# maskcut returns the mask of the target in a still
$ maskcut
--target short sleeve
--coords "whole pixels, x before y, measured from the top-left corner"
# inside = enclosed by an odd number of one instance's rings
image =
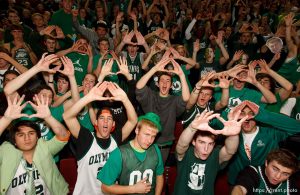
[[[97,177],[98,181],[99,180],[104,184],[109,186],[114,184],[119,177],[120,174],[122,169],[122,160],[121,153],[119,148],[116,148],[115,150],[111,152],[108,160],[104,166],[98,174]]]

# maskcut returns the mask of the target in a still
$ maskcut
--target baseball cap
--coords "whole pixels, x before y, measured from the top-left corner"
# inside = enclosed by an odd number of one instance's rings
[[[158,115],[152,112],[150,112],[146,113],[146,114],[139,117],[138,116],[138,121],[145,120],[147,120],[153,123],[157,128],[159,132],[163,129],[162,128],[160,118]]]

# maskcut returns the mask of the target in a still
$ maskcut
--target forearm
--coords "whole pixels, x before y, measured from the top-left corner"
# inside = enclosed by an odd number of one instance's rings
[[[73,52],[72,48],[67,48],[69,49],[62,50],[56,53],[57,56],[60,57],[67,55],[69,53]]]
[[[277,100],[276,99],[275,95],[269,90],[263,86],[258,82],[257,82],[253,85],[258,88],[261,93],[262,93],[264,98],[266,102],[264,103],[276,103]]]
[[[59,96],[54,102],[51,106],[54,107],[56,107],[62,104],[70,97],[71,97],[71,94],[69,90],[68,92],[66,92],[63,96]]]
[[[150,53],[144,61],[142,65],[142,69],[146,71],[147,71],[149,67],[148,66],[153,55]]]
[[[217,102],[215,108],[215,110],[219,110],[227,106],[228,105],[229,97],[229,89],[227,88],[223,88],[222,91],[222,93],[220,101]]]
[[[125,45],[124,41],[121,41],[120,43],[115,50],[115,53],[118,54],[120,53]]]
[[[273,112],[271,112],[260,107],[259,110],[258,114],[255,117],[256,120],[263,123],[271,126],[277,129],[282,129],[280,130],[286,131],[292,133],[296,133],[300,132],[300,122],[285,115]]]
[[[180,136],[176,146],[176,152],[179,158],[182,158],[178,160],[181,160],[185,153],[188,149],[189,146],[191,142],[193,137],[197,130],[188,126],[182,133]]]
[[[223,163],[224,161],[228,161],[236,152],[238,148],[239,142],[239,135],[235,135],[233,136],[229,136],[225,139],[224,148],[225,148],[226,154],[223,159]]]
[[[191,39],[192,36],[191,32],[194,26],[197,21],[195,18],[190,22],[190,23],[185,31],[185,37],[187,40]]]
[[[69,80],[71,89],[71,94],[73,103],[77,102],[78,100],[79,102],[80,97],[78,88],[75,76],[73,75],[71,76],[69,76]]]
[[[15,60],[12,58],[8,59],[7,61],[15,67],[21,74],[27,71],[28,69],[26,67],[19,63]]]
[[[189,100],[190,94],[189,88],[184,74],[183,73],[180,77],[180,79],[182,87],[182,98],[184,102],[187,102]]]
[[[87,69],[88,73],[92,73],[93,63],[93,55],[89,56],[89,59]]]
[[[195,87],[190,95],[190,97],[187,103],[186,108],[188,110],[190,109],[196,104],[200,91],[201,88],[197,88],[195,85]]]
[[[141,89],[146,85],[149,80],[154,74],[156,71],[153,67],[152,69],[151,69],[142,77],[141,78],[137,83],[136,86],[137,89]]]
[[[163,175],[158,175],[160,176],[156,176],[156,184],[155,191],[155,195],[161,195],[162,193],[162,192],[164,181]]]
[[[188,70],[192,68],[196,65],[196,60],[195,60],[191,58],[183,57],[183,56],[178,59],[181,60],[187,63],[188,64],[187,69]]]
[[[116,184],[111,185],[109,186],[104,184],[103,183],[101,187],[102,191],[102,192],[106,193],[115,194],[131,194],[135,193],[134,185],[124,186]]]
[[[57,136],[60,138],[65,138],[69,135],[64,125],[63,125],[58,121],[51,115],[52,116],[47,117],[44,119],[45,121],[49,126],[55,134]]]
[[[38,68],[35,66],[33,67],[24,73],[20,75],[11,81],[7,83],[7,84],[4,89],[4,93],[7,95],[10,95],[15,92],[20,88],[31,78],[35,75],[39,73],[40,72]]]
[[[10,124],[10,123],[13,121],[5,116],[3,116],[0,120],[0,137],[2,134]]]
[[[288,98],[292,91],[293,87],[292,83],[291,83],[286,79],[271,69],[270,68],[269,72],[268,72],[271,77],[278,83],[279,83],[280,87],[281,86],[283,87],[279,90],[279,94],[282,100],[284,100]]]
[[[229,55],[226,49],[227,48],[225,48],[223,43],[222,43],[217,46],[220,48],[223,58],[220,58],[220,63],[221,65],[225,64],[228,59],[229,59]]]

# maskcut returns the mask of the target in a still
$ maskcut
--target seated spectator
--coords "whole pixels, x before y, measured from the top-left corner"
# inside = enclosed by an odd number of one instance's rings
[[[272,150],[267,156],[263,166],[249,166],[247,167],[239,173],[236,183],[231,194],[234,195],[243,195],[250,194],[248,195],[261,194],[279,194],[283,195],[288,194],[295,195],[299,193],[299,188],[295,179],[296,178],[291,177],[299,168],[299,164],[297,159],[295,155],[287,150],[283,149]]]

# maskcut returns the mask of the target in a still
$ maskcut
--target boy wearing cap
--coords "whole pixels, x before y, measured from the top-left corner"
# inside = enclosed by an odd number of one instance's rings
[[[159,116],[154,113],[150,112],[138,118],[138,123],[135,130],[136,135],[135,138],[128,143],[116,149],[111,153],[110,157],[104,167],[98,174],[97,178],[102,182],[101,188],[104,193],[121,194],[135,194],[139,193],[161,195],[163,184],[163,163],[160,151],[155,143],[152,145],[156,136],[162,129]],[[119,180],[118,184],[115,184],[116,180]]]

